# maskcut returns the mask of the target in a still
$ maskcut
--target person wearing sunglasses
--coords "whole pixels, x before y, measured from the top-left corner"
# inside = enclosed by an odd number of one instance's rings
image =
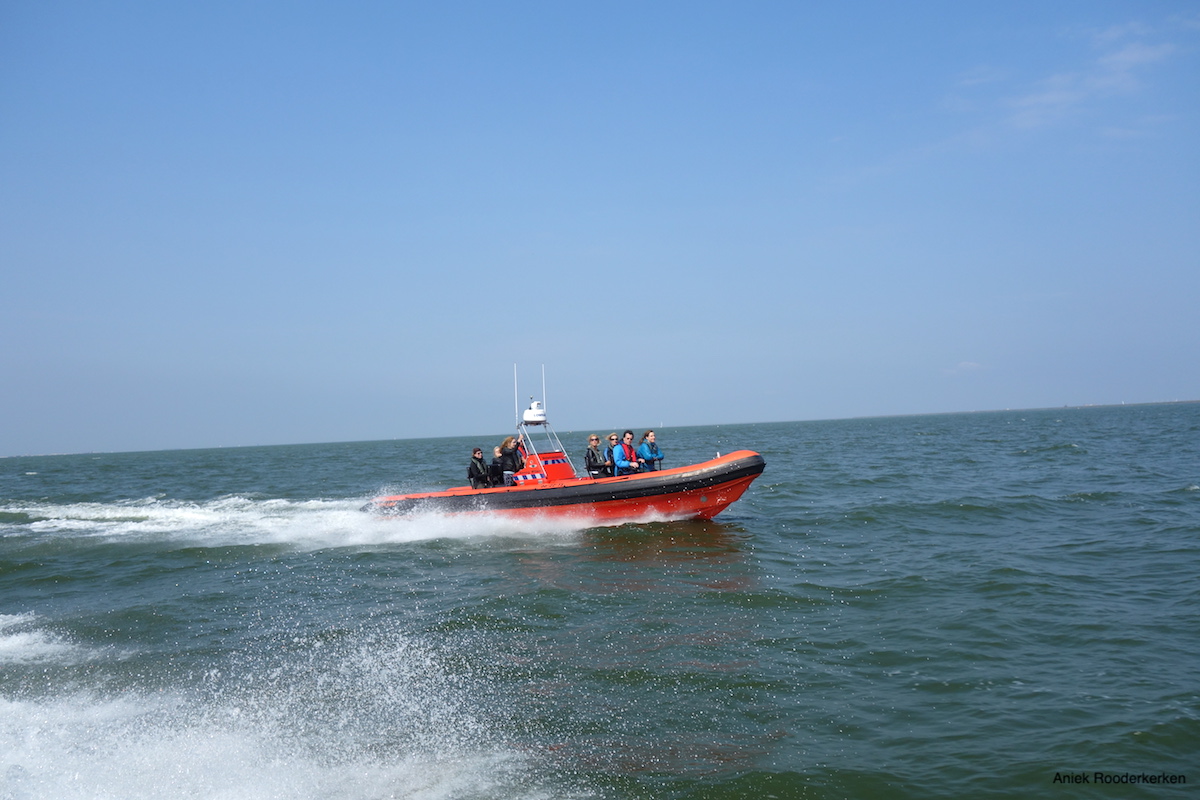
[[[477,447],[473,449],[472,456],[467,469],[467,476],[470,482],[471,488],[489,488],[492,484],[489,475],[489,466],[483,459],[481,448]]]
[[[585,462],[587,473],[593,479],[605,477],[606,459],[600,443],[601,441],[599,435],[591,434],[588,440],[588,447],[585,453]]]
[[[613,452],[618,443],[619,439],[615,432],[607,435],[607,445],[604,450],[605,460],[605,475],[610,477],[614,475],[614,471]]]
[[[631,430],[626,430],[622,435],[622,441],[613,448],[613,454],[614,474],[618,476],[638,473],[640,466],[637,455],[633,445],[634,435]]]

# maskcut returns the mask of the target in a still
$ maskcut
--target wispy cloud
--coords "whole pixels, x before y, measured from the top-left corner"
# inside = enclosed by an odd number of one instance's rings
[[[1178,15],[1171,18],[1171,23],[1176,26],[1185,29],[1196,30],[1200,30],[1200,14],[1194,13],[1189,15]]]
[[[1020,128],[1037,128],[1057,122],[1108,96],[1135,93],[1142,87],[1141,74],[1147,66],[1167,60],[1177,49],[1176,45],[1167,42],[1153,43],[1144,41],[1152,32],[1139,22],[1091,33],[1092,45],[1103,52],[1090,63],[1078,70],[1061,72],[1038,81],[1030,90],[1007,101],[1009,123]]]
[[[1123,24],[1111,26],[1102,30],[1094,30],[1090,32],[1090,37],[1094,45],[1100,47],[1110,46],[1117,42],[1131,38],[1139,38],[1148,36],[1153,32],[1146,24],[1139,22],[1131,22]]]

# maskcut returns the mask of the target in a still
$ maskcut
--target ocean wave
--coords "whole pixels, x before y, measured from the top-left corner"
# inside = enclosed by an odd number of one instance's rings
[[[0,782],[9,796],[46,798],[105,797],[141,798],[212,797],[266,798],[387,797],[423,798],[488,797],[521,799],[543,797],[534,756],[507,743],[479,704],[489,689],[436,647],[393,630],[354,631],[341,638],[296,638],[259,654],[243,655],[172,686],[103,685],[35,697],[33,691],[0,697]],[[0,620],[8,628],[32,622],[32,614]]]
[[[312,738],[298,744],[284,728],[285,719],[249,718],[236,703],[200,707],[183,697],[138,695],[103,699],[86,693],[42,701],[0,700],[0,781],[7,789],[5,796],[62,799],[93,797],[151,798],[200,797],[276,798],[399,797],[428,800],[459,797],[540,797],[541,793],[512,791],[509,776],[520,769],[521,755],[497,749],[421,753],[395,759],[364,746],[335,753],[345,732],[330,729],[326,742]]]
[[[67,664],[79,663],[96,657],[95,652],[70,642],[62,636],[38,627],[37,615],[29,613],[11,615],[0,614],[0,665]]]

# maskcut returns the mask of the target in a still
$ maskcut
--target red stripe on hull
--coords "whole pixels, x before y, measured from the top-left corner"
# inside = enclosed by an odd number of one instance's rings
[[[551,506],[534,506],[506,509],[487,509],[461,513],[478,514],[501,514],[507,517],[593,520],[599,522],[632,521],[650,518],[675,519],[711,519],[739,499],[755,478],[748,477],[709,488],[628,500],[618,500]]]

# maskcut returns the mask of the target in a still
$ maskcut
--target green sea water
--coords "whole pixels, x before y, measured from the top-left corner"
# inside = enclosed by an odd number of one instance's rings
[[[381,519],[358,510],[373,495],[461,485],[471,446],[499,443],[495,437],[0,459],[0,798],[769,798],[1182,797],[1194,795],[1200,776],[1200,404],[1174,404],[687,428],[656,428],[670,467],[746,447],[763,453],[767,469],[743,498],[715,520],[592,528],[480,518]],[[562,435],[580,463],[587,431]]]

